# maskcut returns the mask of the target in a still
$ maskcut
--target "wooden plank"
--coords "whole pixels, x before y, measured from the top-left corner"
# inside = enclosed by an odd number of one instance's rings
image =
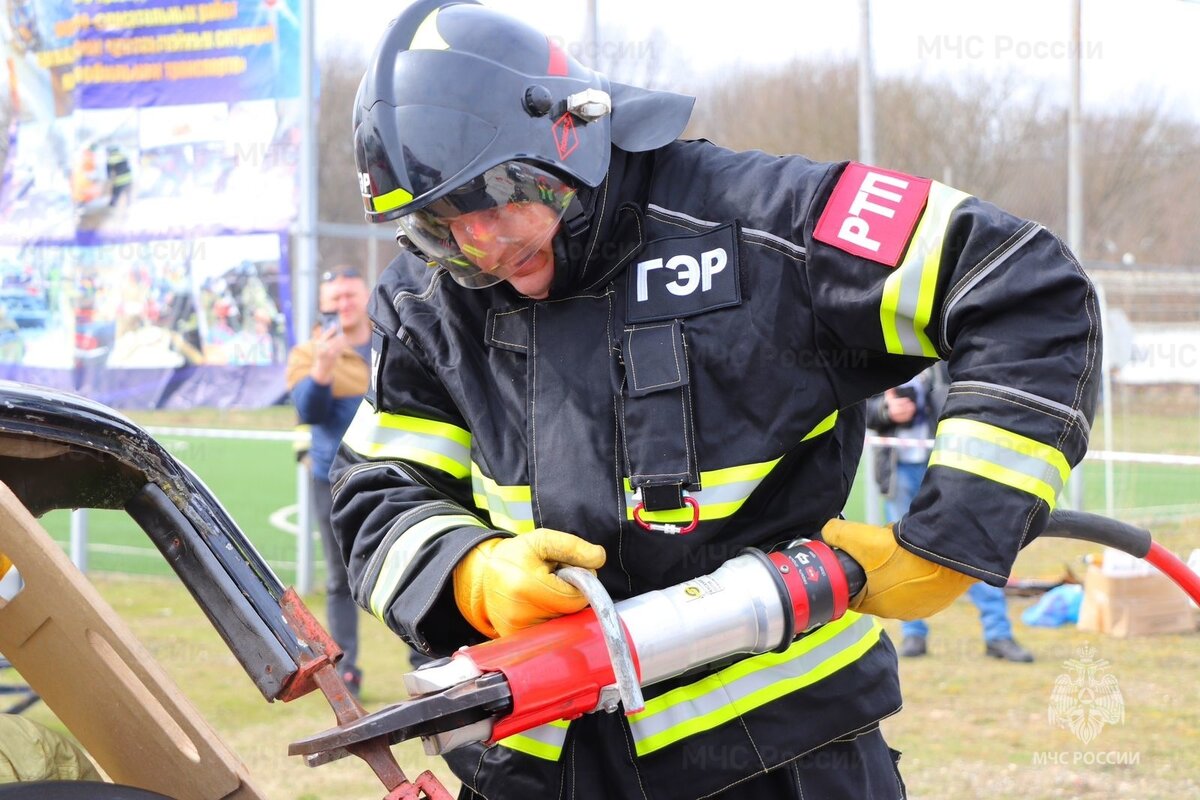
[[[263,796],[251,784],[245,766],[228,748],[123,622],[7,487],[0,482],[0,550],[13,560],[25,581],[25,588],[6,605],[0,600],[0,649],[113,781],[161,793],[180,800],[262,800]]]

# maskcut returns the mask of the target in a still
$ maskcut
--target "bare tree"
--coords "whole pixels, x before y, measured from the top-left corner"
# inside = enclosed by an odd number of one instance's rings
[[[1057,231],[1065,230],[1066,141],[1065,109],[1048,101],[1042,86],[1014,73],[996,78],[972,78],[952,84],[915,77],[888,77],[877,82],[879,164],[944,181]],[[1200,201],[1193,189],[1200,178],[1200,126],[1170,116],[1152,99],[1135,108],[1108,110],[1085,117],[1085,258],[1113,260],[1128,252],[1140,262],[1193,262],[1200,251],[1200,231],[1193,221],[1200,215]],[[855,159],[857,148],[856,64],[849,62],[793,62],[784,66],[736,72],[704,88],[687,135],[706,138],[736,149],[760,148],[774,153],[800,153],[819,160]]]
[[[326,53],[320,62],[320,95],[317,133],[319,201],[318,218],[323,222],[358,224],[364,222],[362,198],[359,191],[354,158],[351,122],[353,105],[359,83],[366,69],[366,58],[361,52],[346,48]],[[348,263],[364,267],[367,255],[366,243],[360,239],[322,237],[319,241],[319,259],[322,264]],[[386,241],[381,249],[390,250]]]

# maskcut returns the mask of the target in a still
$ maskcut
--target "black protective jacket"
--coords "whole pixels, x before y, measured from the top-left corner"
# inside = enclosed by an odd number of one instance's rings
[[[952,383],[926,482],[896,531],[904,548],[999,586],[1020,548],[1039,533],[1068,469],[1085,454],[1099,368],[1100,332],[1094,289],[1075,259],[1052,233],[948,187],[866,167],[725,150],[704,141],[680,141],[645,155],[615,152],[608,180],[596,192],[591,238],[561,267],[550,299],[534,303],[503,285],[471,292],[405,254],[385,271],[371,304],[375,329],[373,386],[335,462],[334,517],[358,601],[417,649],[440,654],[480,639],[454,607],[450,576],[455,564],[482,539],[545,527],[572,532],[604,546],[609,558],[599,577],[617,600],[710,572],[747,545],[768,548],[818,529],[843,509],[862,449],[864,399],[911,377],[938,358],[948,359]],[[647,712],[632,720],[603,714],[450,756],[459,777],[489,798],[559,796],[577,757],[609,759],[604,771],[625,776],[646,797],[703,797],[830,742],[873,727],[901,704],[893,649],[876,621],[852,613],[778,655],[756,656],[708,677],[693,675],[648,690]],[[643,530],[632,519],[639,499],[650,522],[688,521],[681,495],[699,502],[699,526],[689,535]]]

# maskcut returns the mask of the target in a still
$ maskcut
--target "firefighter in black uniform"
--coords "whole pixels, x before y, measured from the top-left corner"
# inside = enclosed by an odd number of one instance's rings
[[[479,5],[424,2],[411,6],[385,33],[359,89],[353,124],[360,184],[369,220],[398,223],[403,252],[383,275],[374,295],[373,386],[346,435],[334,471],[334,519],[358,602],[418,650],[436,655],[584,607],[580,594],[552,574],[563,563],[593,569],[618,600],[711,572],[748,545],[769,550],[800,535],[818,535],[858,559],[869,580],[845,617],[799,638],[788,649],[697,670],[651,688],[638,715],[593,714],[447,754],[468,798],[902,797],[904,786],[877,725],[901,706],[894,649],[875,617],[920,618],[944,608],[976,579],[1002,585],[1019,548],[1039,534],[1071,468],[1085,453],[1097,379],[1100,337],[1094,291],[1079,264],[1052,233],[940,183],[871,166],[732,152],[705,141],[680,141],[693,99],[619,84],[578,64],[541,33]],[[948,360],[952,382],[926,478],[906,517],[887,529],[838,520],[861,452],[865,398],[904,381],[938,359]]]

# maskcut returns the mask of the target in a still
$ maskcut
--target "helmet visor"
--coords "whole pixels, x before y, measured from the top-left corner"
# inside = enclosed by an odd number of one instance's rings
[[[549,242],[557,231],[575,193],[574,189],[557,177],[532,165],[513,161],[495,166],[463,186],[423,208],[398,218],[399,231],[431,262],[446,268],[455,281],[468,288],[482,288],[496,284],[520,272]]]

